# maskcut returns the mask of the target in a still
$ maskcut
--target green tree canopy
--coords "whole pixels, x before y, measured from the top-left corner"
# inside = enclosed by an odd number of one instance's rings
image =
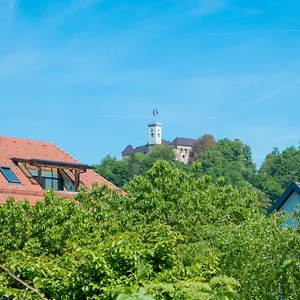
[[[151,151],[149,155],[150,157],[154,162],[158,160],[164,160],[170,162],[175,162],[175,154],[172,147],[161,145],[155,145]]]
[[[276,148],[267,156],[258,172],[252,157],[251,148],[238,139],[234,140],[222,139],[216,142],[213,136],[209,134],[205,134],[197,141],[193,147],[193,152],[190,165],[185,165],[175,160],[174,152],[171,147],[166,147],[162,145],[158,145],[154,147],[149,155],[138,153],[119,161],[117,159],[107,156],[100,164],[96,166],[96,171],[119,187],[122,187],[137,175],[145,175],[157,160],[164,160],[170,162],[174,168],[185,171],[190,174],[197,177],[201,177],[205,175],[210,175],[214,183],[222,177],[226,184],[231,184],[235,187],[246,187],[254,189],[258,195],[263,210],[266,211],[280,196],[287,187],[293,181],[300,181],[300,149],[293,147],[289,147],[281,152]],[[191,166],[194,163],[200,163],[201,167],[196,170]]]
[[[176,162],[175,158],[175,154],[172,148],[162,145],[155,145],[151,150],[151,154],[136,153],[119,161],[115,158],[108,156],[102,160],[101,164],[95,166],[95,171],[119,187],[123,187],[127,183],[136,175],[145,175],[147,171],[151,168],[154,163],[159,160],[164,160],[172,163],[178,167],[180,167],[180,163]]]
[[[193,150],[192,155],[192,160],[194,160],[198,158],[201,158],[204,154],[205,149],[207,148],[214,147],[216,146],[216,142],[212,134],[205,134],[197,140],[197,142],[193,145],[192,150]]]
[[[295,147],[290,147],[279,153],[278,149],[274,149],[274,151],[267,156],[261,167],[260,172],[271,176],[280,184],[281,188],[285,189],[292,181],[300,181],[300,149],[296,149]]]
[[[300,241],[298,229],[280,228],[283,218],[276,214],[267,217],[259,211],[260,206],[256,193],[246,187],[236,188],[220,180],[213,183],[210,176],[197,178],[192,175],[173,167],[165,161],[157,161],[144,176],[137,176],[125,186],[127,194],[122,195],[105,187],[95,187],[91,190],[81,189],[74,202],[55,197],[51,191],[47,193],[44,200],[32,207],[26,202],[15,203],[12,199],[0,207],[0,263],[10,269],[13,273],[45,295],[49,299],[153,299],[234,299],[239,295],[241,299],[278,299],[281,295],[286,299],[299,299],[299,284],[300,274],[299,251]],[[2,271],[0,275],[0,299],[34,299],[34,295]]]

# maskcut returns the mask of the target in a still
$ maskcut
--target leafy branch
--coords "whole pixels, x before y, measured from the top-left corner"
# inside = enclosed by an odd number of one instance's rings
[[[8,269],[2,265],[0,263],[0,268],[5,272],[12,278],[17,281],[25,287],[25,288],[30,290],[39,296],[40,299],[45,300],[47,299],[39,292],[39,291],[32,287],[16,276]]]

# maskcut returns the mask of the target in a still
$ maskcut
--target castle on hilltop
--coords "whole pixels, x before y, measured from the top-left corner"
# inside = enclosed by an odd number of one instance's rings
[[[122,152],[122,158],[126,157],[131,156],[136,153],[149,154],[155,145],[161,145],[173,147],[177,160],[186,164],[188,164],[192,151],[192,147],[197,140],[195,139],[183,138],[179,137],[175,138],[172,142],[162,139],[162,124],[158,122],[153,122],[148,125],[148,143],[144,145],[133,148],[132,145],[128,145]]]

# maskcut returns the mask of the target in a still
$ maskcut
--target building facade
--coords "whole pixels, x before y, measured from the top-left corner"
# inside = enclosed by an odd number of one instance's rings
[[[275,211],[280,211],[288,213],[297,213],[299,218],[300,209],[300,183],[298,182],[292,182],[287,188],[281,196],[271,208],[268,213],[270,214]],[[298,220],[295,218],[286,218],[286,220],[284,224],[293,227],[297,227],[299,224],[299,219]]]
[[[139,146],[135,148],[131,145],[128,145],[122,152],[122,158],[128,157],[134,155],[132,154],[138,153],[149,154],[155,145],[160,145],[169,146],[173,148],[175,155],[177,160],[186,164],[190,161],[191,156],[194,143],[198,140],[194,139],[186,138],[179,137],[175,138],[172,142],[162,139],[162,124],[158,122],[148,123],[148,143],[142,146]]]

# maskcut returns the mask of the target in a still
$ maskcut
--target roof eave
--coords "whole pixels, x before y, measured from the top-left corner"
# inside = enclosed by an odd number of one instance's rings
[[[37,159],[33,158],[31,159],[27,159],[12,157],[14,158],[11,158],[13,162],[18,163],[27,163],[31,165],[42,167],[49,167],[49,166],[65,168],[71,169],[84,170],[89,169],[93,169],[93,167],[88,165],[70,162],[65,162],[50,160]]]
[[[291,195],[294,191],[295,192],[300,196],[300,189],[299,185],[295,182],[293,181],[287,188],[277,201],[274,204],[270,209],[268,212],[268,215],[275,211],[275,210],[277,211],[281,209],[281,208],[285,203]]]

